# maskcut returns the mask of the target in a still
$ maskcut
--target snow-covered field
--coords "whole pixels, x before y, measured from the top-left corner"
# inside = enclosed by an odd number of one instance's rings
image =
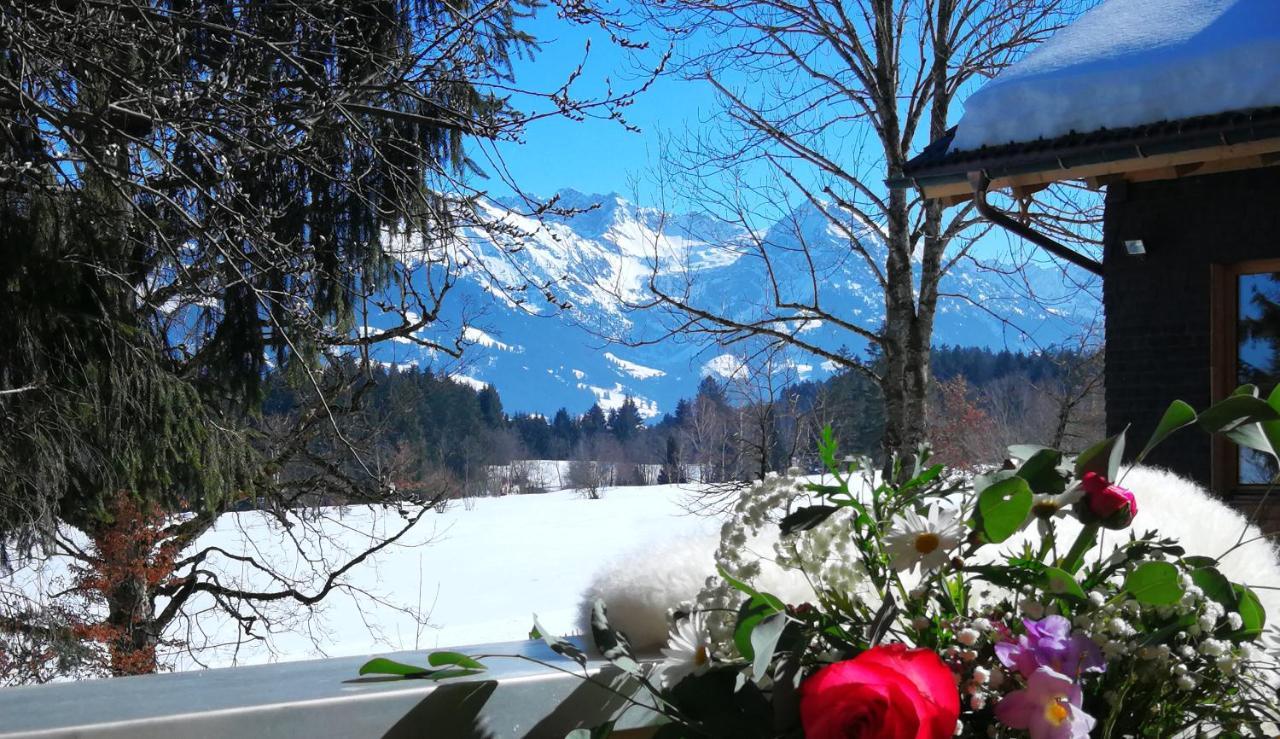
[[[560,491],[571,487],[570,471],[572,462],[563,460],[518,460],[505,465],[495,465],[488,468],[490,490],[506,494],[542,491]],[[647,485],[655,485],[659,479],[662,464],[639,464],[631,466],[642,475]],[[699,481],[702,471],[700,465],[687,464],[682,466],[682,472],[686,481]],[[611,468],[616,466],[608,462],[597,463],[608,469],[600,477],[604,480],[611,479]],[[533,489],[529,491],[520,489],[525,482]]]
[[[236,625],[209,602],[197,604],[206,610],[179,637],[196,644],[222,645],[199,653],[199,663],[180,653],[169,656],[177,670],[331,656],[365,655],[396,650],[471,645],[527,638],[535,612],[546,629],[564,634],[575,632],[579,596],[598,567],[650,543],[719,530],[720,521],[688,514],[682,506],[690,492],[686,486],[665,486],[604,488],[601,500],[589,500],[572,491],[454,501],[441,513],[429,512],[403,540],[355,568],[345,580],[352,588],[331,593],[314,612],[287,600],[274,607],[273,616],[283,619],[268,643],[236,643]],[[371,545],[373,536],[395,531],[404,524],[396,513],[363,506],[321,509],[319,519],[285,530],[278,521],[259,511],[225,515],[196,547],[218,546],[229,552],[248,554],[308,583],[299,589],[314,593],[320,582],[308,560],[339,562]],[[266,590],[276,588],[261,573],[227,558],[213,556],[208,564],[222,573],[222,582]],[[26,590],[56,591],[65,570],[58,562],[16,573]],[[300,557],[294,539],[301,540],[308,557]]]

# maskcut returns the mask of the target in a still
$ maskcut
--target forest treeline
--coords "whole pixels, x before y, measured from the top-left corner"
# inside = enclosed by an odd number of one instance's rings
[[[559,409],[549,417],[510,409],[493,386],[477,388],[428,369],[374,366],[345,402],[343,442],[361,446],[361,458],[374,460],[391,482],[407,489],[439,484],[443,474],[460,496],[483,495],[509,490],[538,491],[537,481],[504,479],[500,485],[490,478],[494,468],[529,459],[568,460],[572,487],[699,480],[707,482],[754,479],[792,465],[812,466],[816,434],[830,424],[846,453],[880,458],[885,409],[877,386],[865,373],[848,371],[823,381],[787,381],[766,365],[731,379],[706,377],[669,412],[656,419],[645,419],[632,398],[615,408]],[[1027,354],[974,347],[941,347],[933,351],[932,442],[936,458],[954,466],[994,460],[1009,443],[1066,444],[1096,435],[1101,423],[1100,356],[1070,351]],[[282,380],[273,383],[264,408],[264,422],[296,412],[298,391]],[[608,477],[598,475],[603,462]]]

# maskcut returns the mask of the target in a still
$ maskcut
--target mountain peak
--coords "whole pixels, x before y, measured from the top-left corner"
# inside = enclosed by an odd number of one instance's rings
[[[554,193],[558,199],[558,205],[565,208],[580,209],[586,209],[597,205],[602,209],[610,209],[631,204],[617,192],[610,192],[605,194],[593,193],[588,194],[571,188],[562,188]]]
[[[759,260],[738,258],[751,250],[738,244],[747,235],[739,224],[720,219],[694,203],[681,215],[630,202],[616,193],[590,194],[572,188],[557,191],[561,209],[583,211],[574,216],[545,215],[549,228],[532,228],[516,253],[491,243],[483,231],[471,235],[484,268],[467,272],[459,281],[460,299],[450,302],[441,318],[442,331],[473,323],[475,306],[484,307],[484,333],[469,331],[468,376],[497,387],[517,408],[549,414],[562,405],[578,412],[594,403],[620,403],[628,396],[659,413],[671,410],[716,364],[697,342],[645,343],[669,332],[669,313],[629,309],[648,298],[648,281],[655,269],[675,289],[689,289],[690,300],[744,322],[757,320],[765,297]],[[862,259],[851,258],[849,239],[877,226],[862,223],[832,203],[788,202],[775,225],[759,224],[770,249],[776,287],[782,297],[805,305],[811,299],[816,269],[824,309],[844,320],[873,328],[883,321],[884,300],[876,277]],[[1016,348],[1030,347],[1009,325],[1031,332],[1037,344],[1051,346],[1097,312],[1096,304],[1074,288],[1050,308],[1026,298],[1002,277],[961,261],[946,278],[948,291],[967,298],[940,301],[934,335],[939,343]],[[834,321],[806,321],[805,340],[814,345],[859,356],[864,346]],[[554,285],[555,295],[573,306],[551,321],[535,306],[535,292],[518,305],[503,286],[524,283]],[[439,366],[439,358],[404,341],[380,348],[380,361]],[[1059,272],[1031,267],[1027,277],[1040,295],[1063,281]],[[797,358],[805,379],[821,380],[836,371],[836,366]],[[628,336],[635,346],[601,346],[601,336]]]

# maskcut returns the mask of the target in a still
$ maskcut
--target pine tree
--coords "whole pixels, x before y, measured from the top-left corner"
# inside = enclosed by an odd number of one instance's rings
[[[481,420],[487,427],[493,429],[502,428],[505,424],[505,416],[503,412],[502,403],[497,391],[492,385],[487,385],[478,392],[477,400],[479,404]]]
[[[643,425],[643,419],[634,400],[628,395],[621,406],[610,414],[609,429],[618,441],[624,445],[630,442],[636,437]]]
[[[700,381],[695,398],[695,402],[709,404],[717,408],[728,408],[729,404],[725,390],[724,384],[718,381],[713,377],[707,376]]]
[[[594,403],[581,418],[578,425],[581,437],[585,441],[591,439],[600,434],[608,430],[609,424],[604,412],[600,407],[598,403]]]
[[[554,458],[563,460],[569,459],[573,450],[577,448],[579,440],[579,429],[565,408],[559,408],[555,414],[551,425],[551,429],[555,447]]]
[[[83,558],[53,536],[68,524],[103,542],[122,532],[107,506],[123,492],[148,511],[194,513],[166,530],[166,545],[182,550],[234,506],[271,506],[279,515],[337,494],[346,501],[388,501],[389,474],[367,451],[378,425],[362,413],[378,395],[368,357],[370,346],[396,338],[456,357],[463,342],[427,338],[459,267],[473,258],[454,235],[459,225],[518,235],[484,217],[468,145],[517,139],[531,114],[517,108],[510,59],[533,51],[535,41],[515,24],[536,5],[532,0],[432,3],[391,0],[269,0],[46,2],[0,0],[0,374],[0,558],[37,545]],[[335,585],[324,581],[317,596],[288,587],[262,594],[213,578],[198,556],[158,583],[131,578],[104,595],[110,602],[148,602],[143,630],[156,639],[193,597],[211,597],[254,638],[268,625],[261,601],[313,604]],[[478,439],[471,427],[482,414],[474,390],[457,391],[427,374],[419,376],[425,404],[445,414],[420,429],[425,440]],[[626,93],[593,101],[554,97],[565,116],[618,107]],[[570,22],[614,25],[587,3],[563,3],[557,9]],[[447,452],[457,469],[470,470],[479,454],[456,447]],[[358,324],[375,306],[395,323],[384,330]],[[493,427],[503,424],[501,405],[489,397],[485,410]],[[268,401],[289,413],[263,420]],[[272,562],[244,560],[270,573]]]
[[[315,365],[324,347],[369,343],[349,336],[357,303],[389,283],[401,265],[384,247],[383,233],[437,235],[470,211],[469,197],[442,187],[473,169],[463,143],[468,136],[496,137],[520,119],[506,101],[487,91],[494,80],[509,76],[511,56],[529,50],[533,41],[513,24],[531,3],[513,0],[482,7],[466,2],[430,6],[386,0],[187,3],[118,0],[100,3],[6,3],[0,74],[8,91],[0,161],[30,163],[7,179],[0,214],[5,247],[0,270],[18,288],[0,290],[0,389],[33,388],[0,399],[0,537],[31,523],[52,526],[51,513],[85,527],[102,514],[104,501],[121,488],[170,508],[180,499],[209,511],[260,482],[245,435],[233,430],[260,409],[269,360],[286,371]],[[426,325],[424,319],[400,330],[406,337]],[[128,44],[146,28],[146,44]]]

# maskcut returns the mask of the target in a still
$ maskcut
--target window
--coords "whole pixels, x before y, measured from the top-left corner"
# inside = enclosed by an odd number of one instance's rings
[[[1213,323],[1216,360],[1214,386],[1215,398],[1224,397],[1240,385],[1248,383],[1258,386],[1264,398],[1280,384],[1280,260],[1258,260],[1218,268],[1215,273],[1215,317]],[[1266,455],[1221,440],[1215,455],[1215,487],[1228,490],[1267,484],[1277,473],[1276,462]]]

